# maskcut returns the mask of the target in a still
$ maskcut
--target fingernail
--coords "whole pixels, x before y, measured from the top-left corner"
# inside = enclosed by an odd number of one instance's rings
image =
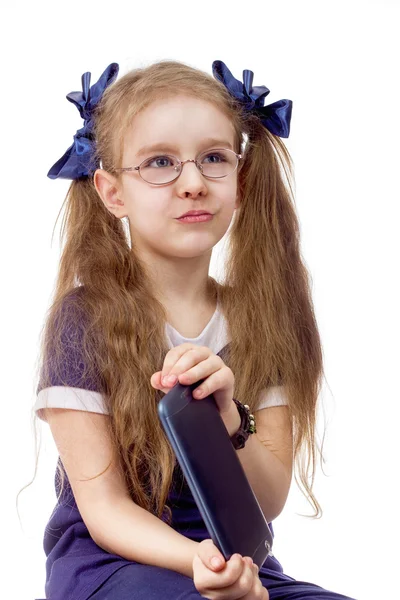
[[[211,560],[211,563],[213,567],[218,567],[222,565],[222,561],[221,559],[217,557],[213,557]]]
[[[175,383],[177,381],[177,377],[174,375],[170,375],[169,377],[168,375],[167,382],[170,383]]]

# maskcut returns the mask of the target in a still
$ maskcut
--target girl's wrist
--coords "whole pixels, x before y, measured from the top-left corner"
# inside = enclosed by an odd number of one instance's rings
[[[239,430],[241,423],[241,417],[237,408],[236,404],[232,401],[231,405],[227,413],[221,414],[223,420],[226,428],[230,438]]]
[[[186,562],[184,569],[184,574],[192,579],[194,575],[193,570],[193,564],[194,558],[198,551],[199,542],[196,542],[188,538],[188,541],[191,542],[190,547],[189,545],[189,550],[186,554],[187,561]]]

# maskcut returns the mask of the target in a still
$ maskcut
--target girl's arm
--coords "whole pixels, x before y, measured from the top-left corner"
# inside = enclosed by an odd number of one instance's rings
[[[46,419],[49,425],[72,489],[81,516],[94,542],[106,551],[140,563],[159,566],[176,571],[193,578],[192,562],[199,544],[182,535],[160,519],[133,502],[129,495],[121,469],[113,452],[109,434],[110,419],[108,415],[72,409],[46,408]]]
[[[96,544],[108,552],[119,555],[127,559],[145,564],[157,566],[176,571],[193,579],[192,563],[199,544],[182,535],[154,515],[137,505],[129,498],[120,497],[113,502],[99,500],[96,505],[91,507],[92,517],[91,535]]]

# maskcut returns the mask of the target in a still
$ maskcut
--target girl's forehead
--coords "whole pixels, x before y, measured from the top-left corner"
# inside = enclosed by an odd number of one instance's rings
[[[216,103],[209,98],[203,98],[196,94],[170,93],[167,92],[152,98],[149,103],[147,103],[143,110],[157,110],[160,108],[174,110],[194,110],[197,108],[201,108],[204,110],[213,110],[218,111],[219,109]]]
[[[234,138],[234,127],[229,118],[214,104],[205,100],[188,96],[174,96],[156,99],[134,116],[126,135],[126,141],[129,145],[133,144],[139,147],[165,142],[191,140],[200,142],[207,138],[225,141],[232,145]]]

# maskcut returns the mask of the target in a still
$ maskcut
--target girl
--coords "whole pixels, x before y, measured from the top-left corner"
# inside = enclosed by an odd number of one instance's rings
[[[82,76],[83,93],[73,92],[66,97],[77,106],[85,123],[64,155],[49,171],[48,177],[73,179],[66,198],[65,242],[52,304],[42,339],[40,375],[35,412],[50,426],[59,454],[55,483],[58,501],[45,531],[46,595],[52,600],[236,599],[256,600],[307,599],[343,600],[347,597],[289,577],[272,554],[258,570],[249,557],[233,556],[227,563],[211,540],[158,418],[157,403],[178,381],[185,386],[203,380],[193,394],[198,400],[212,393],[237,454],[272,531],[272,521],[282,512],[289,492],[295,458],[301,481],[318,517],[323,513],[308,483],[309,470],[304,468],[305,454],[311,455],[314,478],[316,406],[322,378],[322,351],[310,293],[308,274],[300,256],[299,227],[293,203],[291,158],[280,137],[288,137],[292,103],[286,99],[264,107],[266,86],[252,87],[252,71],[245,70],[243,83],[235,79],[221,60],[213,63],[213,76],[176,61],[160,61],[145,68],[132,70],[115,82],[119,66],[113,62],[91,88],[89,72]],[[213,248],[231,226],[224,283],[207,275]],[[246,429],[244,446],[237,443],[242,421],[241,403],[249,405],[257,431]],[[182,218],[189,211],[208,213],[208,217]]]

